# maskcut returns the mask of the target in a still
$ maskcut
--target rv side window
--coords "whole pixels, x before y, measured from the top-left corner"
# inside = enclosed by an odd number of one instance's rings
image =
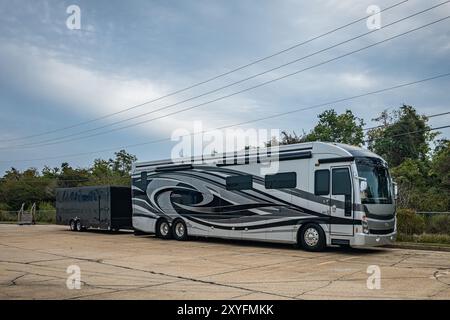
[[[296,187],[297,177],[296,172],[284,172],[286,173],[281,173],[270,175],[266,175],[265,178],[265,188],[268,189],[294,188]]]
[[[250,175],[245,175],[241,176],[232,176],[226,177],[226,190],[241,190],[252,189],[252,176]]]
[[[173,192],[170,197],[173,202],[184,205],[191,205],[196,204],[202,201],[203,198],[201,193],[200,192],[192,191],[186,191],[185,190],[181,191]]]
[[[332,176],[332,194],[335,195],[351,195],[351,183],[350,179],[349,170],[346,168],[340,168],[336,169],[333,169]]]
[[[330,174],[329,170],[318,170],[316,171],[315,172],[315,184],[314,191],[315,195],[328,195],[330,190]]]

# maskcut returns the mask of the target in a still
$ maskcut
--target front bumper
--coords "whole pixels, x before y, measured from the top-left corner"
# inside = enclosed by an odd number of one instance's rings
[[[355,233],[355,234],[351,242],[351,245],[356,246],[378,246],[387,245],[392,243],[395,242],[397,233],[395,230],[394,232],[387,234],[379,235],[375,234]]]

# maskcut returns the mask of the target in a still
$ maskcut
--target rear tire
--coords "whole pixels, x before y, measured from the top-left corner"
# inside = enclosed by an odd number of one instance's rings
[[[318,225],[314,223],[309,223],[300,229],[298,236],[298,241],[301,246],[304,250],[311,251],[322,251],[326,245],[326,241],[325,234],[322,228]]]
[[[188,239],[187,228],[185,222],[181,219],[179,219],[175,221],[172,226],[172,232],[174,239],[178,240],[179,241],[184,241]]]
[[[163,219],[158,220],[155,231],[156,235],[158,238],[167,239],[171,239],[172,237],[172,231],[169,223],[166,219],[162,218]]]

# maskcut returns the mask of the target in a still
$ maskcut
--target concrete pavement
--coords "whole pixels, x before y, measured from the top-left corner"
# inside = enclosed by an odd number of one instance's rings
[[[24,226],[0,224],[0,299],[7,299],[450,299],[450,252],[379,248],[345,250],[336,248],[319,253],[306,252],[286,245],[208,239],[179,242],[172,240],[161,240],[151,236],[136,236],[127,232],[112,234],[106,232],[92,231],[78,233],[69,231],[65,226],[46,225]],[[68,289],[66,282],[70,274],[65,271],[72,265],[79,267],[81,274],[81,289]],[[368,266],[377,266],[381,273],[380,289],[368,289]]]

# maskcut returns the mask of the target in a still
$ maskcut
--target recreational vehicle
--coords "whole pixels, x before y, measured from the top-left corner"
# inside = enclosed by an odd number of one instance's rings
[[[396,238],[395,198],[396,188],[390,176],[386,162],[379,156],[365,149],[348,145],[335,143],[312,142],[262,149],[247,149],[242,154],[237,152],[170,160],[134,163],[132,174],[132,220],[134,229],[139,232],[152,233],[163,239],[187,240],[189,236],[212,237],[291,243],[298,244],[306,250],[318,251],[330,245],[351,246],[372,246],[388,244]],[[270,172],[270,166],[277,168]]]

